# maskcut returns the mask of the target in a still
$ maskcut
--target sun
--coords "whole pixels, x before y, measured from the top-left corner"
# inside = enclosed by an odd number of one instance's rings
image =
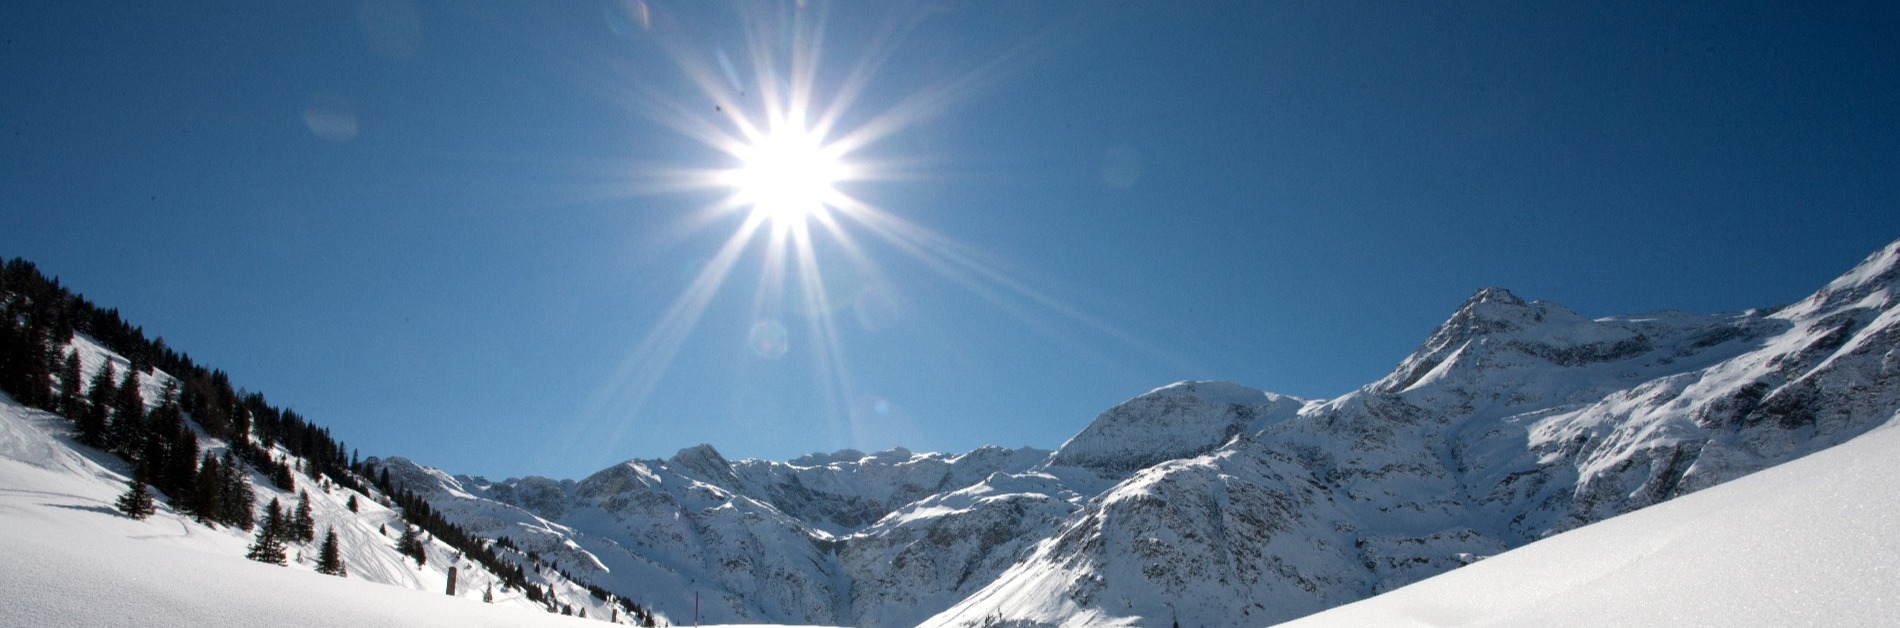
[[[841,150],[825,145],[821,135],[794,123],[775,124],[770,131],[756,136],[737,151],[741,166],[730,173],[729,183],[737,192],[739,203],[778,226],[795,225],[837,203],[841,196],[834,185],[850,176],[850,169],[841,159]]]

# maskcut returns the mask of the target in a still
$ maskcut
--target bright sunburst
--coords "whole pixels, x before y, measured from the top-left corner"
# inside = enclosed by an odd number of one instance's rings
[[[840,336],[851,321],[873,330],[891,326],[903,315],[901,285],[887,277],[860,240],[867,236],[1039,329],[1062,329],[1080,324],[1138,346],[1140,341],[1040,292],[984,261],[976,251],[853,195],[845,184],[873,184],[923,176],[888,158],[878,160],[862,151],[880,140],[941,112],[981,80],[989,66],[913,92],[881,111],[847,117],[846,111],[868,88],[871,75],[904,40],[903,31],[917,21],[896,19],[888,32],[872,36],[870,49],[829,89],[819,90],[818,69],[824,19],[799,2],[779,11],[745,11],[749,51],[735,65],[722,48],[706,49],[693,37],[668,38],[663,45],[699,91],[688,98],[649,93],[650,116],[721,154],[721,164],[708,168],[656,170],[657,190],[720,191],[722,198],[681,220],[690,229],[736,224],[736,228],[693,273],[688,284],[589,404],[589,412],[634,416],[750,250],[762,250],[748,332],[737,336],[758,360],[806,359],[829,408],[820,423],[841,440],[853,440],[867,422],[883,420],[884,411],[853,412],[853,400],[879,398],[853,380]],[[608,447],[621,440],[630,423],[621,421],[607,437],[574,435]],[[852,271],[827,278],[823,268]],[[667,22],[656,15],[652,22],[657,32]]]
[[[738,194],[738,202],[780,227],[797,224],[842,200],[834,185],[851,174],[836,148],[826,146],[818,135],[796,123],[789,122],[776,125],[768,133],[751,138],[750,143],[737,149],[742,166],[730,172],[728,182]]]

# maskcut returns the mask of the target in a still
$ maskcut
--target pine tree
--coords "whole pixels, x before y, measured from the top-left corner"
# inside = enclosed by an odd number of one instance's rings
[[[76,422],[84,419],[86,409],[83,391],[85,382],[81,370],[81,362],[76,349],[67,355],[58,372],[58,395],[57,402],[60,415]]]
[[[87,410],[79,425],[80,440],[87,445],[100,448],[107,447],[110,412],[116,392],[113,381],[115,376],[112,363],[108,361],[94,376],[91,380],[87,397]]]
[[[425,547],[414,528],[405,524],[403,535],[398,542],[397,548],[400,553],[416,560],[419,569],[426,564],[426,554]]]
[[[266,516],[262,524],[265,528],[269,529],[276,538],[283,540],[291,538],[291,524],[282,507],[279,499],[273,497],[266,510]]]
[[[274,486],[281,490],[290,491],[296,488],[295,481],[289,465],[281,462],[271,461],[269,465],[268,474]]]
[[[189,427],[184,425],[180,414],[180,419],[170,433],[170,442],[166,450],[166,463],[160,475],[163,480],[160,488],[171,495],[193,495],[197,491],[199,467],[199,446],[195,432]]]
[[[152,497],[147,488],[146,474],[142,465],[139,471],[134,474],[132,479],[128,480],[128,491],[121,495],[115,504],[116,508],[124,514],[135,519],[143,520],[155,513],[155,505]]]
[[[290,520],[291,537],[306,543],[314,541],[314,521],[307,491],[301,491],[298,504]]]
[[[260,562],[282,565],[287,565],[287,559],[282,535],[286,524],[278,500],[273,499],[269,506],[263,523],[259,528],[247,554],[247,558]]]
[[[247,558],[260,562],[282,565],[288,565],[284,546],[281,540],[271,534],[267,527],[259,527],[253,543],[248,549]]]
[[[173,495],[183,494],[195,478],[198,450],[195,433],[186,426],[182,408],[178,400],[179,390],[176,383],[168,380],[160,397],[158,405],[151,413],[146,425],[145,448],[145,460],[154,470],[153,484],[161,490]]]
[[[248,444],[250,441],[253,418],[249,408],[243,405],[237,405],[233,414],[229,437],[232,442],[240,444]]]
[[[30,296],[24,296],[5,305],[5,311],[0,313],[0,390],[4,390],[25,406],[43,409],[54,409],[55,394],[50,386],[52,362],[47,340],[50,335],[48,312],[41,311],[47,306]],[[23,313],[25,317],[24,325],[16,327],[15,322]]]
[[[146,434],[144,400],[140,391],[140,376],[137,370],[128,369],[113,400],[113,417],[108,437],[108,443],[112,450],[128,458],[132,458],[140,452]]]
[[[356,495],[351,494],[346,501],[346,506],[350,512],[355,513],[359,512],[359,506]]]
[[[190,495],[190,510],[199,522],[211,525],[218,523],[229,523],[223,516],[224,509],[223,502],[225,474],[216,457],[209,453],[205,453],[197,471]]]
[[[242,465],[228,449],[220,466],[224,477],[221,486],[222,517],[225,523],[244,530],[250,530],[255,522],[252,508],[256,495],[250,484]]]
[[[341,559],[337,536],[333,529],[327,531],[319,552],[317,571],[324,574],[342,577],[347,575],[347,570]]]

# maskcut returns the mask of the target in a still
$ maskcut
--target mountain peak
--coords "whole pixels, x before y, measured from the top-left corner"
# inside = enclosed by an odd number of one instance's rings
[[[1843,309],[1853,309],[1870,307],[1883,308],[1894,302],[1896,296],[1900,296],[1900,240],[1896,240],[1864,259],[1854,267],[1805,299],[1776,312],[1773,316],[1789,319],[1829,316]]]
[[[1194,456],[1220,446],[1238,434],[1293,417],[1306,404],[1304,400],[1266,392],[1223,381],[1180,382],[1148,392],[1105,411],[1059,449],[1051,460],[1055,465],[1085,467],[1107,476],[1119,476],[1162,461]]]
[[[1522,299],[1504,288],[1486,287],[1476,291],[1410,355],[1389,375],[1370,387],[1377,391],[1397,392],[1414,384],[1460,349],[1472,338],[1489,334],[1514,330],[1540,320],[1538,312]]]
[[[1849,271],[1831,282],[1823,290],[1823,294],[1848,294],[1858,297],[1879,289],[1900,287],[1900,240],[1896,240],[1885,247],[1866,258]]]
[[[1471,308],[1479,305],[1492,303],[1519,307],[1527,305],[1525,301],[1515,295],[1507,289],[1499,287],[1486,287],[1478,290],[1462,304],[1461,309]]]
[[[686,470],[702,479],[721,486],[732,487],[736,481],[731,463],[711,445],[703,443],[698,445],[679,450],[669,461],[670,465]]]

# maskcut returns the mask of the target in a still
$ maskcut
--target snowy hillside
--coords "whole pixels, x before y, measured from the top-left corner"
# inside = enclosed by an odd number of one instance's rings
[[[601,624],[533,609],[374,584],[366,580],[333,577],[242,560],[243,541],[166,516],[136,522],[110,509],[113,492],[66,471],[84,469],[87,461],[55,458],[39,460],[64,468],[58,471],[35,467],[16,458],[15,440],[0,465],[0,511],[6,533],[0,535],[0,589],[9,592],[0,608],[0,625],[25,627],[80,626],[265,626],[280,628],[351,626],[585,626]],[[8,438],[17,437],[17,423],[7,420]]]
[[[1536,626],[1553,628],[1623,626],[1891,626],[1900,616],[1900,598],[1893,595],[1900,562],[1900,464],[1900,430],[1889,427],[1872,431],[1844,444],[1717,487],[1636,512],[1560,534],[1395,591],[1285,624],[1287,628]]]
[[[434,539],[423,539],[424,565],[398,552],[398,539],[407,524],[374,493],[355,492],[299,473],[293,475],[298,490],[279,490],[267,476],[245,466],[254,495],[249,507],[261,513],[274,499],[288,510],[307,493],[317,538],[336,533],[347,578],[317,575],[318,541],[288,543],[286,568],[243,560],[254,537],[252,530],[208,524],[171,506],[161,493],[154,516],[140,522],[118,512],[113,504],[127,489],[131,466],[116,456],[75,442],[71,421],[0,395],[0,518],[10,545],[0,572],[6,590],[38,592],[8,606],[14,620],[0,621],[4,625],[152,625],[139,618],[176,613],[170,625],[270,624],[288,608],[324,609],[333,602],[284,599],[305,587],[329,592],[327,580],[348,580],[354,583],[335,590],[340,599],[403,600],[380,592],[360,593],[355,585],[391,585],[445,599],[453,569],[457,597],[475,604],[423,622],[449,624],[448,618],[476,616],[485,608],[508,607],[548,616],[546,608],[477,563]],[[617,612],[577,584],[550,572],[531,577],[564,602],[605,620]],[[122,373],[130,363],[85,336],[76,336],[71,346],[88,374],[110,365]],[[60,582],[113,582],[131,580],[127,589],[159,596],[151,600],[128,597],[109,604],[96,601],[101,589],[60,587]],[[344,616],[381,617],[375,624],[410,624],[414,613],[358,610]],[[171,375],[158,372],[139,376],[149,399],[157,399]],[[126,610],[164,599],[181,605],[152,614]],[[227,448],[223,442],[200,434],[202,450],[216,458]],[[226,590],[247,599],[226,600],[200,593]],[[256,571],[301,572],[299,576],[261,576]],[[512,625],[512,620],[482,619],[477,624]],[[205,589],[171,586],[176,583],[201,582]],[[279,448],[276,457],[302,465]],[[273,592],[251,601],[251,592]]]
[[[665,460],[629,460],[579,480],[463,477],[394,457],[347,463],[388,490],[361,493],[299,474],[320,523],[347,539],[350,576],[440,594],[451,563],[462,573],[457,596],[479,599],[500,577],[433,538],[423,567],[395,552],[396,503],[410,504],[505,555],[560,604],[596,618],[617,612],[599,596],[609,592],[639,601],[666,617],[700,617],[709,622],[892,626],[1257,626],[1289,620],[1395,590],[1406,607],[1364,606],[1409,622],[1468,616],[1510,624],[1525,610],[1492,600],[1420,602],[1412,584],[1478,562],[1480,574],[1536,556],[1597,560],[1578,569],[1668,569],[1673,548],[1721,554],[1673,516],[1702,522],[1715,514],[1641,514],[1673,531],[1614,551],[1557,550],[1613,529],[1617,540],[1644,535],[1615,518],[1806,456],[1864,470],[1860,459],[1891,448],[1900,411],[1900,242],[1895,242],[1799,303],[1779,308],[1710,315],[1669,312],[1594,318],[1492,287],[1477,291],[1388,375],[1336,400],[1303,400],[1222,382],[1181,382],[1142,394],[1102,413],[1056,451],[987,447],[960,454],[840,451],[787,461],[729,460],[709,444],[688,448]],[[164,508],[150,522],[130,522],[108,509],[130,470],[120,459],[74,443],[69,420],[0,397],[0,518],[98,527],[116,538],[207,554],[242,557],[248,534],[204,525]],[[1623,583],[1521,580],[1524,586],[1609,597]],[[75,338],[81,369],[89,373],[118,358],[82,335]],[[1793,480],[1758,480],[1744,502],[1770,508]],[[1804,478],[1840,478],[1844,488],[1803,488],[1805,499],[1862,489],[1842,471],[1818,471]],[[1834,529],[1893,535],[1891,518],[1863,516]],[[256,503],[296,500],[258,473]],[[547,607],[497,586],[496,605]],[[305,468],[325,457],[297,459],[279,442],[269,458]],[[1748,520],[1709,536],[1743,543]],[[286,571],[309,571],[314,562],[307,544]],[[1891,505],[1891,493],[1865,489],[1871,504]],[[156,399],[164,381],[133,382]],[[1890,569],[1865,586],[1893,588]],[[1888,569],[1891,554],[1874,553],[1872,569]],[[202,433],[207,452],[227,446]],[[1760,570],[1786,557],[1761,554]]]

